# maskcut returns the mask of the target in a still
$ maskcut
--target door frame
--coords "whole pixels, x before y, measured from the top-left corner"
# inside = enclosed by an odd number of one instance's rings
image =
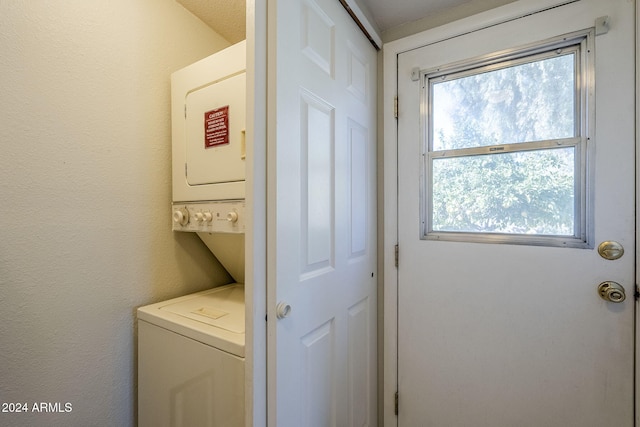
[[[383,134],[383,195],[384,193],[382,247],[383,267],[383,348],[382,421],[385,426],[397,426],[399,420],[395,414],[395,394],[398,388],[398,280],[395,247],[398,241],[398,160],[397,121],[394,114],[395,99],[398,85],[397,58],[401,53],[489,27],[554,7],[575,2],[580,0],[522,0],[388,43],[383,45],[383,91],[382,112],[384,129]],[[636,122],[636,213],[640,206],[640,178],[637,171],[640,164],[640,154],[637,148],[640,140],[640,112],[637,107],[640,103],[640,95],[636,89],[636,106],[635,110]],[[636,20],[636,69],[635,88],[640,86],[640,0],[635,0]],[[636,417],[635,425],[640,425],[640,378],[637,368],[635,374],[636,391],[635,395]],[[638,319],[638,302],[636,301],[635,320],[636,340],[635,349],[636,365],[640,366],[637,345],[640,339],[640,323]],[[636,250],[636,266],[640,264],[640,256]],[[640,221],[636,215],[636,230],[640,229]],[[640,241],[636,231],[636,248]],[[639,279],[636,267],[636,284]]]
[[[267,123],[267,6],[264,1],[246,0],[247,78],[247,107],[246,126],[247,152],[251,154],[246,158],[246,196],[247,212],[251,212],[246,225],[245,242],[245,316],[246,331],[245,338],[245,373],[244,378],[245,400],[245,427],[265,427],[267,422],[267,331],[264,319],[266,314],[266,290],[267,260],[266,256],[267,228],[266,220],[267,210],[267,198],[265,187],[267,172],[267,151],[266,147]]]

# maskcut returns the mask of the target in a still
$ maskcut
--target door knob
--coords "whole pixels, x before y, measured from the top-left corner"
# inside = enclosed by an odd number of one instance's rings
[[[292,309],[290,305],[285,302],[279,302],[276,307],[276,316],[278,319],[282,319],[288,317],[290,314]]]
[[[621,285],[615,282],[611,281],[606,281],[601,283],[598,287],[598,292],[601,298],[607,301],[615,303],[619,303],[623,302],[626,298],[625,290]]]

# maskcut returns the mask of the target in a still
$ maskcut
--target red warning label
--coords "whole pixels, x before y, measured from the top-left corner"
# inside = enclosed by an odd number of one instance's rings
[[[204,139],[205,149],[229,143],[229,107],[228,105],[204,113],[204,126],[205,140]]]

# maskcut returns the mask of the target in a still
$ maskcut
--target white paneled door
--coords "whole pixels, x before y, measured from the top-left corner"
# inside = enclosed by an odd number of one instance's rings
[[[634,426],[634,166],[634,72],[634,2],[626,0],[582,0],[473,31],[419,48],[398,55],[398,234],[400,259],[398,273],[398,377],[400,426],[549,427]],[[618,260],[614,244],[599,253],[600,243],[614,240],[625,249]],[[330,321],[307,338],[312,341],[333,327]],[[622,296],[609,282],[616,282],[626,290],[626,300],[619,302]],[[606,282],[601,296],[596,288]]]
[[[269,169],[273,172],[268,181],[269,227],[269,308],[269,425],[282,427],[315,426],[376,426],[376,311],[376,134],[375,115],[376,93],[376,51],[337,0],[280,0],[270,5],[271,26],[270,76]]]

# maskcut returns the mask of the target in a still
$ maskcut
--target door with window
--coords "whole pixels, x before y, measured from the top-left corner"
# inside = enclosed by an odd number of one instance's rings
[[[547,10],[400,54],[398,58],[398,238],[400,257],[398,272],[398,360],[399,426],[633,426],[634,419],[634,202],[634,2],[584,0]]]

